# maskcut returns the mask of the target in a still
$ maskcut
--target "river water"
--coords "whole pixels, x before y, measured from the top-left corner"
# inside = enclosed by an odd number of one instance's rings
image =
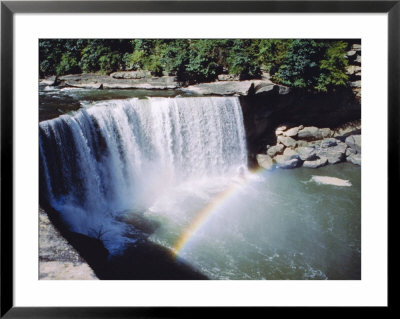
[[[234,97],[178,97],[176,92],[165,91],[152,93],[125,90],[105,91],[47,88],[40,93],[40,184],[41,193],[61,214],[72,230],[94,237],[101,233],[107,248],[114,254],[122,254],[127,245],[134,245],[143,238],[143,228],[138,227],[138,220],[154,226],[146,236],[147,240],[167,248],[211,279],[361,279],[361,168],[352,164],[345,163],[314,169],[299,168],[291,170],[248,171],[243,120],[238,99]],[[348,180],[352,186],[339,186],[317,183],[312,176],[327,176]]]

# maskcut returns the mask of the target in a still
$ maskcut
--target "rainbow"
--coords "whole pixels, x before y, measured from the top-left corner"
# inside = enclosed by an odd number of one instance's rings
[[[198,212],[196,217],[193,221],[182,233],[172,248],[172,250],[177,257],[180,253],[195,235],[198,230],[212,217],[214,213],[218,211],[218,208],[231,198],[235,196],[239,190],[243,188],[243,187],[253,179],[247,177],[243,177],[243,180],[234,184],[233,184],[223,191],[216,195],[216,197],[207,205],[203,209]],[[266,171],[262,168],[258,168],[258,169],[251,171],[250,174],[255,175],[261,172]]]

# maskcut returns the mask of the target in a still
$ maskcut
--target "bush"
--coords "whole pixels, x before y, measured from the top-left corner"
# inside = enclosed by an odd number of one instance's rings
[[[228,52],[227,61],[227,65],[229,73],[239,75],[240,79],[247,79],[260,77],[261,71],[258,60],[256,56],[255,48],[252,40],[235,39],[237,40],[232,40],[231,45]]]
[[[325,92],[333,89],[336,87],[345,86],[347,85],[348,77],[346,73],[346,68],[348,64],[348,61],[346,57],[346,50],[349,45],[345,42],[341,41],[337,41],[328,45],[324,57],[320,62],[320,75],[317,84],[315,88],[319,91]]]
[[[61,60],[56,69],[56,74],[59,75],[70,74],[78,73],[82,72],[77,61],[75,57],[74,57],[69,53],[66,53],[62,54]]]
[[[320,61],[323,55],[322,45],[313,40],[301,40],[297,39],[291,43],[285,55],[282,63],[274,77],[276,81],[289,86],[299,88],[312,88],[316,86],[318,81],[320,71],[318,62]]]

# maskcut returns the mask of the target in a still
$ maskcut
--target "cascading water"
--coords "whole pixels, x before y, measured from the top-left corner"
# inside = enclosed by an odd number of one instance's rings
[[[40,191],[49,204],[59,211],[72,230],[91,236],[100,236],[110,251],[118,250],[128,241],[134,241],[131,228],[119,219],[121,212],[128,210],[135,211],[145,211],[153,206],[157,206],[157,200],[170,189],[198,180],[232,177],[247,171],[247,155],[242,114],[238,99],[234,97],[196,97],[192,98],[160,98],[116,100],[100,102],[69,115],[64,115],[52,120],[41,122],[39,127],[40,143]],[[130,230],[131,236],[125,236]]]

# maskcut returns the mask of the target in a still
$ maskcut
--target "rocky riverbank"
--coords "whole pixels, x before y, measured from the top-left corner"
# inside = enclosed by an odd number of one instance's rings
[[[209,96],[207,95],[222,96],[244,96],[257,94],[261,94],[274,90],[280,94],[284,95],[290,92],[290,88],[276,84],[271,81],[268,73],[264,73],[260,79],[241,81],[234,77],[224,76],[220,76],[218,81],[207,83],[203,83],[187,86],[178,81],[177,77],[166,75],[158,77],[152,75],[146,71],[123,71],[113,73],[109,75],[105,75],[93,73],[58,76],[53,76],[43,79],[38,83],[42,86],[48,86],[67,87],[89,89],[129,89],[152,90],[174,90],[181,91],[186,94]]]
[[[293,127],[281,126],[277,128],[275,132],[277,143],[271,146],[268,144],[264,153],[257,154],[256,158],[258,165],[266,169],[277,168],[293,168],[297,167],[316,168],[330,164],[335,164],[346,161],[350,162],[357,165],[361,165],[361,124],[359,123],[350,123],[342,127],[332,130],[330,128],[306,127],[302,125]]]
[[[50,220],[46,212],[41,208],[39,208],[39,279],[72,280],[91,280],[98,279],[92,269],[80,255],[60,233],[54,226]]]

